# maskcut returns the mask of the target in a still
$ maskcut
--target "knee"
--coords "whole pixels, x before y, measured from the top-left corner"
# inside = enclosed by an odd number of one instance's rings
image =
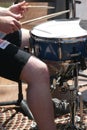
[[[28,83],[32,83],[34,80],[38,82],[43,81],[44,82],[49,81],[49,71],[47,65],[45,63],[38,59],[33,56],[31,56],[28,61],[24,68],[23,69],[21,74],[21,78],[27,82]]]
[[[49,77],[49,73],[48,66],[44,63],[43,63],[39,70],[41,75],[46,77],[47,79]]]

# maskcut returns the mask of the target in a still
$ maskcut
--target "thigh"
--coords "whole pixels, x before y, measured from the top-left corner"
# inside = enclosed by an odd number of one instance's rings
[[[20,74],[23,68],[27,62],[31,55],[29,53],[25,52],[24,51],[19,49],[18,47],[13,44],[8,44],[8,45],[2,48],[0,45],[0,62],[1,60],[0,65],[0,76],[1,76],[8,79],[16,81],[19,81]],[[6,44],[10,42],[5,41],[7,42]]]

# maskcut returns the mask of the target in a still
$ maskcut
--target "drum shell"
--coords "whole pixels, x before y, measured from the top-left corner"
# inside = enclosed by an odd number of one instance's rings
[[[52,61],[56,62],[54,61],[61,62],[59,61],[73,60],[73,55],[76,56],[77,61],[78,60],[82,59],[80,58],[82,57],[86,58],[87,56],[87,36],[84,36],[70,39],[50,38],[44,38],[38,37],[34,35],[31,32],[31,50],[33,50],[33,54],[42,60]],[[78,55],[79,53],[79,57]]]

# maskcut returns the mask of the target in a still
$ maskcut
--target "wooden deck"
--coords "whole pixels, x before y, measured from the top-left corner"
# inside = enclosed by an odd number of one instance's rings
[[[1,77],[0,78],[0,101],[10,101],[18,99],[18,83],[14,82],[10,80],[5,79]],[[22,86],[23,91],[24,99],[26,99],[26,92],[27,84],[24,84],[23,82],[23,88]]]

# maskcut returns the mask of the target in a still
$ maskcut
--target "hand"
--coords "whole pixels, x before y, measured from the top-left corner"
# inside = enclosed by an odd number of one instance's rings
[[[13,17],[18,20],[22,17],[20,16],[22,15],[13,13],[8,9],[10,8],[6,8],[0,7],[0,16],[9,16]]]
[[[4,16],[0,17],[0,31],[6,34],[13,33],[15,31],[19,30],[21,27],[21,25],[19,21],[14,18],[10,16],[8,16],[2,17]]]
[[[21,2],[17,4],[13,5],[9,7],[9,11],[10,11],[15,14],[18,15],[19,15],[19,19],[23,18],[24,17],[24,13],[28,10],[27,5],[29,4],[25,1]]]

